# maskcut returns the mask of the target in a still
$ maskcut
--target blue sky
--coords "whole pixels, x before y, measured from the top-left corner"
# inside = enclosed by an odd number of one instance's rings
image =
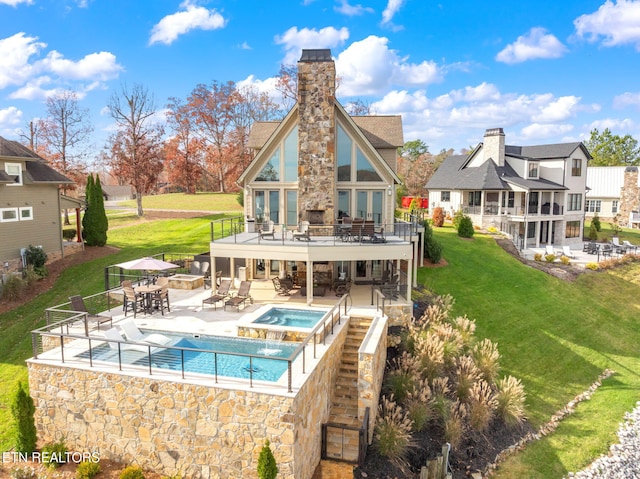
[[[30,121],[46,115],[45,97],[63,88],[78,92],[81,107],[89,109],[94,127],[95,150],[99,152],[113,124],[105,110],[109,97],[123,85],[143,84],[154,95],[158,108],[165,108],[169,97],[186,98],[198,83],[233,81],[271,91],[281,63],[296,64],[302,48],[331,48],[341,82],[336,96],[343,104],[358,98],[368,102],[376,114],[402,114],[405,140],[422,139],[434,154],[445,148],[459,149],[477,145],[486,128],[504,127],[508,143],[525,145],[585,140],[593,128],[610,128],[616,135],[630,134],[640,141],[640,0],[590,0],[491,2],[472,0],[295,0],[291,1],[199,0],[0,0],[0,135],[14,140]]]

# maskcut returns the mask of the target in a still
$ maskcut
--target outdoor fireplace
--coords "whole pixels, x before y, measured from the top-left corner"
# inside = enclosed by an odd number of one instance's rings
[[[306,211],[307,215],[307,221],[308,221],[310,225],[324,225],[324,210],[308,210]]]

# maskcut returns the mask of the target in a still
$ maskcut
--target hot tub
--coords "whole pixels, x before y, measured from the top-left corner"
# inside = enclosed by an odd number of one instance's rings
[[[169,288],[178,289],[191,290],[196,289],[203,286],[204,282],[204,276],[198,275],[181,274],[177,274],[169,277]]]
[[[307,308],[290,308],[270,306],[264,306],[254,313],[249,314],[242,318],[238,326],[238,336],[287,341],[303,341],[323,317],[327,313],[327,309]]]

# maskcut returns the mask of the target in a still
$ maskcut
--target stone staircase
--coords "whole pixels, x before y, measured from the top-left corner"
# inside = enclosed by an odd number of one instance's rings
[[[358,419],[358,351],[371,323],[371,318],[365,318],[351,317],[343,351],[341,363],[332,396],[329,423],[335,425],[348,426],[354,429],[345,429],[334,426],[328,426],[326,450],[327,459],[340,459],[356,463],[358,459],[359,434],[358,429],[362,424]]]

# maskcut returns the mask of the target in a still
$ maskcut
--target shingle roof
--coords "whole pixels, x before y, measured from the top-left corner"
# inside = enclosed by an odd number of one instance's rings
[[[41,183],[54,183],[58,184],[62,183],[69,184],[74,183],[72,180],[61,174],[48,165],[44,159],[26,147],[15,141],[7,140],[0,136],[0,158],[25,161],[26,169],[24,173],[26,182]],[[12,178],[10,182],[14,182]]]
[[[570,143],[564,143],[543,145],[525,146],[521,146],[505,145],[505,155],[526,158],[530,158],[539,160],[550,159],[566,158],[570,157],[575,150],[579,148],[584,149],[589,159],[591,157],[587,150],[581,142],[574,142]]]
[[[26,171],[31,180],[35,183],[54,183],[58,184],[62,183],[69,184],[75,183],[72,180],[61,174],[46,164],[44,160],[39,161],[26,161]]]
[[[0,170],[0,183],[13,183],[14,181],[14,179],[8,175],[6,173],[4,170]]]
[[[0,136],[0,157],[7,157],[27,159],[42,159],[38,155],[29,149],[19,143],[15,141],[7,140]]]
[[[364,135],[376,149],[385,148],[396,148],[404,145],[402,126],[402,121],[400,116],[376,116],[357,116],[351,117],[355,124],[360,128]],[[256,122],[252,125],[248,140],[248,147],[255,149],[262,148],[281,122],[269,122]]]

